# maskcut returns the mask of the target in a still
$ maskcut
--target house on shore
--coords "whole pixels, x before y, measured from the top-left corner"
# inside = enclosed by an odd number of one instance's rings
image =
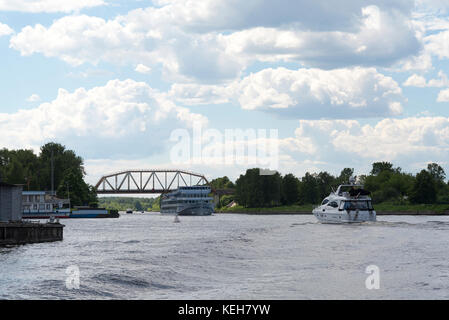
[[[33,243],[57,241],[63,240],[63,230],[64,226],[58,222],[54,223],[39,223],[22,221],[22,215],[23,211],[22,202],[22,186],[8,184],[0,181],[0,246],[27,244],[28,243]]]

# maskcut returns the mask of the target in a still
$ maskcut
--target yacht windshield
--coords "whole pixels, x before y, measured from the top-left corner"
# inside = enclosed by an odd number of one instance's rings
[[[357,210],[355,209],[362,210],[373,210],[373,208],[371,202],[372,201],[345,201],[344,208],[344,210]]]

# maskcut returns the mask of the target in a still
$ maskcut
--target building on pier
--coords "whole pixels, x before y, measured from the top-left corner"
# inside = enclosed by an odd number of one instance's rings
[[[53,241],[59,241],[63,240],[63,230],[64,226],[58,222],[54,223],[39,223],[22,221],[22,215],[23,211],[22,204],[22,186],[8,184],[6,183],[0,182],[0,246],[17,245],[32,243],[48,242]]]
[[[16,222],[22,220],[22,191],[23,187],[19,185],[14,185],[2,182],[0,182],[0,222]]]

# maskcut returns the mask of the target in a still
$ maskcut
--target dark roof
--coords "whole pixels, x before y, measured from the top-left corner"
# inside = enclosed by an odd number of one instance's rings
[[[23,185],[16,185],[3,182],[0,181],[0,186],[5,187],[19,187]]]

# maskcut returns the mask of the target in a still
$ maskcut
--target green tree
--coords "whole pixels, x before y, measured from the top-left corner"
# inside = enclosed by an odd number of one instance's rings
[[[212,189],[231,189],[235,188],[234,182],[233,184],[226,175],[224,177],[213,179],[210,183]]]
[[[394,165],[389,162],[376,162],[372,164],[372,169],[370,173],[372,175],[377,175],[384,171],[388,171],[392,172],[394,171],[393,166]]]
[[[283,204],[289,205],[297,203],[299,200],[299,179],[297,178],[292,174],[286,174],[282,179],[282,200]]]
[[[446,176],[444,169],[442,167],[435,163],[429,163],[427,167],[427,170],[430,174],[436,183],[444,183]]]
[[[94,188],[90,186],[84,182],[83,177],[80,171],[72,168],[66,171],[61,181],[57,190],[57,196],[64,198],[70,197],[71,205],[74,206],[85,206],[89,205],[98,201]]]
[[[341,172],[337,180],[338,180],[338,184],[345,184],[349,182],[350,177],[352,177],[354,173],[354,169],[352,168],[344,168]]]
[[[279,205],[281,200],[281,189],[282,179],[279,173],[275,173],[274,175],[260,175],[260,169],[256,168],[248,169],[244,175],[240,175],[236,182],[235,198],[240,205],[247,207],[262,207]]]
[[[432,204],[436,202],[437,195],[436,191],[436,185],[434,179],[429,171],[423,170],[416,175],[415,184],[414,182],[413,188],[411,192],[410,200],[414,203]]]
[[[305,204],[315,204],[321,201],[319,198],[317,181],[314,175],[313,175],[308,172],[307,172],[303,178],[301,180],[299,186],[299,199],[300,203]]]
[[[265,207],[269,207],[276,206],[280,205],[282,196],[282,177],[277,171],[275,174],[269,175],[259,175],[262,182],[263,188],[263,202]]]
[[[239,204],[245,207],[263,207],[263,191],[262,187],[259,182],[259,169],[254,168],[252,169],[248,169],[245,174],[240,176],[236,181],[236,198]]]
[[[327,172],[320,172],[316,177],[317,189],[318,195],[318,199],[323,199],[329,195],[332,190],[332,187],[337,184],[336,182],[336,178]]]
[[[52,156],[53,154],[54,172],[54,187],[57,188],[60,184],[67,170],[76,171],[84,178],[85,173],[82,158],[76,155],[74,151],[70,150],[66,150],[66,147],[58,143],[50,142],[41,147],[41,152],[39,158],[40,165],[39,168],[39,180],[41,188],[45,190],[51,190],[51,168]]]
[[[445,183],[446,175],[444,170],[442,167],[435,163],[429,163],[427,167],[427,170],[432,177],[435,183],[437,191],[437,203],[449,203],[449,188],[447,184]]]
[[[12,184],[25,184],[25,176],[23,167],[21,163],[15,158],[14,157],[8,167],[7,178],[6,177],[7,182],[11,183]]]
[[[142,205],[139,200],[137,200],[134,202],[134,206],[135,210],[139,211],[143,211],[143,209]]]

